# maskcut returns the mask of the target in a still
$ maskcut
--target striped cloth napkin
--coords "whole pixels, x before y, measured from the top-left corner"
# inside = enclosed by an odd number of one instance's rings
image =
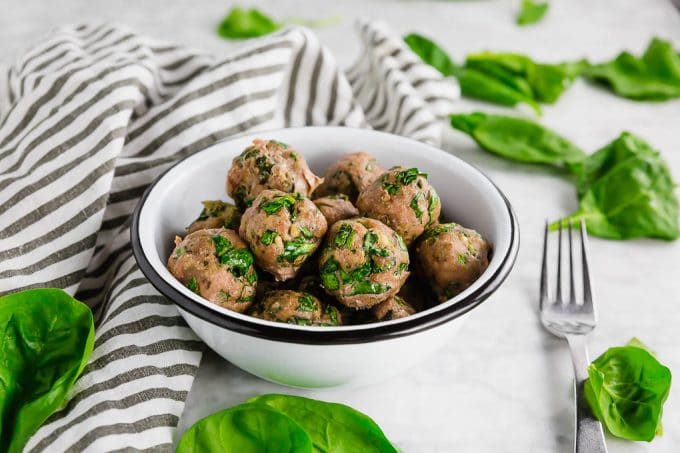
[[[34,287],[62,287],[92,308],[96,321],[96,342],[91,359],[62,409],[52,415],[27,444],[26,452],[56,451],[171,450],[174,431],[199,364],[203,345],[181,319],[174,305],[156,292],[137,268],[129,243],[130,216],[140,196],[153,179],[179,159],[235,134],[300,125],[338,125],[375,128],[438,144],[441,131],[440,117],[450,111],[459,91],[457,85],[420,62],[384,24],[362,21],[356,26],[363,47],[359,61],[344,74],[326,48],[305,28],[292,28],[246,43],[230,56],[217,57],[146,38],[119,26],[104,24],[60,28],[11,67],[0,69],[0,295]]]

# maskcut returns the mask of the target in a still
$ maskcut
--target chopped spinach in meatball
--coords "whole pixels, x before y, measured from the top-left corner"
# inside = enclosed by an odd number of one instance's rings
[[[331,305],[326,305],[309,293],[298,291],[282,290],[268,292],[261,302],[251,311],[252,316],[267,320],[307,326],[337,326],[342,324],[342,318],[338,310]]]
[[[347,307],[361,309],[369,308],[387,299],[397,293],[409,274],[409,255],[405,244],[397,233],[379,221],[367,217],[340,221],[331,227],[319,260],[320,277],[325,291]]]
[[[300,194],[290,194],[275,190],[265,190],[258,195],[251,206],[243,214],[239,232],[241,236],[249,245],[255,257],[256,264],[266,271],[272,274],[277,281],[283,281],[294,277],[300,268],[319,246],[327,230],[326,220],[313,202]]]
[[[369,186],[361,192],[357,201],[357,207],[362,215],[380,220],[401,235],[408,246],[428,228],[437,223],[441,209],[440,201],[436,192],[427,180],[427,175],[416,168],[392,167]]]
[[[418,241],[415,250],[417,256],[418,268],[421,273],[428,282],[440,302],[450,299],[472,284],[488,266],[489,245],[478,232],[453,223],[448,223],[435,226],[427,230]]]
[[[305,196],[309,196],[323,180],[311,172],[303,156],[286,144],[273,140],[257,140],[234,159],[228,173],[227,182],[227,191],[239,207],[248,207],[259,193],[267,189],[274,189],[289,193],[299,193]]]
[[[244,312],[251,306],[255,298],[257,275],[253,265],[253,255],[235,231],[221,228],[216,229],[202,229],[189,234],[183,239],[177,238],[175,247],[168,260],[168,269],[177,279],[193,292],[218,305],[239,312]]]
[[[220,200],[207,200],[202,202],[204,207],[198,218],[187,227],[188,233],[189,234],[202,229],[222,228],[233,229],[238,229],[240,224],[241,214],[240,210],[232,204],[224,202]]]

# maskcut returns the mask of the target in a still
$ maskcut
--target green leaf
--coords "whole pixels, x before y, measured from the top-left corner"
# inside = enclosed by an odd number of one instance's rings
[[[311,453],[313,449],[310,437],[300,425],[290,417],[279,411],[260,404],[243,404],[211,415],[199,421],[187,430],[178,443],[176,453],[221,452],[248,453]]]
[[[452,127],[468,134],[484,149],[509,159],[521,162],[547,164],[559,167],[565,166],[569,167],[585,158],[584,152],[560,135],[534,122],[516,117],[497,115],[492,115],[479,112],[467,114],[455,114],[450,117]]]
[[[76,300],[60,289],[33,289],[0,297],[0,329],[2,336],[0,347],[0,450],[19,453],[31,436],[53,412],[62,406],[69,391],[86,365],[94,345],[94,327],[92,313],[86,305]]]
[[[590,234],[611,239],[626,239],[645,237],[673,240],[680,237],[680,204],[675,194],[675,185],[668,166],[658,151],[636,136],[624,132],[621,136],[574,167],[577,180],[576,184],[579,197],[579,210],[563,220],[572,221],[585,220]]]
[[[276,394],[267,394],[250,399],[249,403],[270,407],[294,419],[309,435],[312,441],[315,452],[324,453],[331,453],[378,452],[385,453],[397,451],[388,440],[378,425],[367,416],[345,405],[320,401],[296,396]]]
[[[217,28],[217,33],[222,37],[228,39],[244,39],[262,36],[273,32],[281,28],[282,24],[276,22],[271,18],[256,9],[251,9],[247,10],[239,7],[233,7]]]
[[[276,196],[269,200],[265,198],[260,203],[259,208],[263,210],[266,214],[270,215],[274,214],[280,210],[280,209],[285,208],[291,211],[295,204],[297,200],[296,196],[292,194],[282,195]]]
[[[585,397],[595,416],[602,421],[609,431],[615,436],[629,440],[652,441],[660,427],[663,405],[670,391],[671,371],[659,362],[648,350],[635,345],[628,346],[611,348],[591,363],[588,369],[589,378],[585,384]]]
[[[639,58],[627,52],[623,52],[610,62],[593,65],[587,65],[584,70],[584,75],[598,82],[606,84],[618,95],[636,100],[647,100],[660,101],[680,97],[680,57],[669,42],[655,37],[648,46],[644,54]]]
[[[308,242],[303,236],[284,242],[284,251],[278,258],[292,263],[299,257],[308,255],[315,251],[318,244],[314,242]]]
[[[493,75],[485,73],[479,70],[455,65],[445,51],[430,39],[418,34],[409,34],[404,39],[409,48],[426,63],[432,66],[445,76],[453,76],[457,78],[463,96],[511,107],[521,103],[525,103],[531,106],[536,112],[540,114],[540,107],[531,97],[498,79]]]
[[[229,240],[223,236],[218,234],[211,237],[215,247],[215,254],[220,264],[226,265],[235,277],[241,277],[255,272],[253,267],[254,259],[251,251],[247,248],[235,248]]]
[[[430,65],[439,71],[442,75],[447,76],[453,75],[456,67],[446,52],[431,40],[419,34],[412,33],[404,36],[404,41],[414,53],[422,59],[425,63]]]
[[[522,2],[521,9],[516,20],[518,25],[526,25],[533,24],[540,21],[543,18],[547,11],[549,6],[547,2],[539,3],[532,0],[523,0]]]
[[[469,55],[466,59],[466,68],[474,69],[492,77],[517,92],[519,96],[532,101],[551,104],[555,102],[583,69],[584,62],[552,64],[545,64],[537,63],[525,55],[510,53],[483,52]]]

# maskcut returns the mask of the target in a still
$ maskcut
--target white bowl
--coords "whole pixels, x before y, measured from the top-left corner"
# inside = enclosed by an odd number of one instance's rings
[[[147,190],[135,210],[131,232],[133,251],[143,273],[161,293],[176,303],[183,317],[198,336],[220,355],[242,369],[267,380],[298,387],[323,387],[374,382],[399,373],[419,362],[447,343],[469,313],[497,289],[511,270],[518,251],[519,237],[517,221],[510,205],[499,189],[477,169],[452,155],[428,145],[399,136],[368,130],[337,127],[303,127],[251,134],[221,142],[185,158],[160,176]],[[226,174],[233,158],[252,142],[253,138],[271,138],[287,143],[303,154],[314,172],[322,176],[326,167],[344,153],[359,150],[369,151],[386,168],[396,165],[419,168],[429,174],[429,180],[438,192],[446,218],[478,231],[492,244],[493,250],[489,266],[473,285],[449,301],[406,318],[364,325],[329,327],[300,326],[261,320],[222,308],[194,294],[172,276],[166,268],[166,261],[173,248],[175,235],[184,235],[186,226],[194,220],[204,199],[229,199],[225,190]]]

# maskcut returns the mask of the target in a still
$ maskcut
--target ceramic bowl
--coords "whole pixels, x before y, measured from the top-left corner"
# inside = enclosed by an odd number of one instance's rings
[[[205,343],[223,357],[242,369],[267,380],[291,386],[312,388],[376,382],[399,373],[423,360],[448,343],[467,317],[501,285],[513,266],[519,243],[518,224],[509,202],[499,189],[480,171],[460,159],[437,148],[399,136],[368,130],[333,127],[303,127],[250,134],[217,143],[182,160],[165,172],[145,192],[134,213],[131,234],[134,254],[142,271],[158,291],[174,302],[187,323]],[[225,191],[226,175],[232,160],[256,138],[271,138],[287,143],[303,154],[314,172],[322,176],[327,167],[344,153],[360,150],[368,151],[386,168],[396,165],[416,167],[429,174],[429,180],[439,193],[446,218],[478,231],[492,244],[493,251],[488,268],[471,286],[450,300],[406,318],[370,324],[334,327],[299,326],[261,320],[222,308],[196,295],[173,277],[166,268],[167,258],[172,251],[174,235],[184,236],[186,226],[192,222],[201,208],[201,201],[209,199],[230,200]]]

